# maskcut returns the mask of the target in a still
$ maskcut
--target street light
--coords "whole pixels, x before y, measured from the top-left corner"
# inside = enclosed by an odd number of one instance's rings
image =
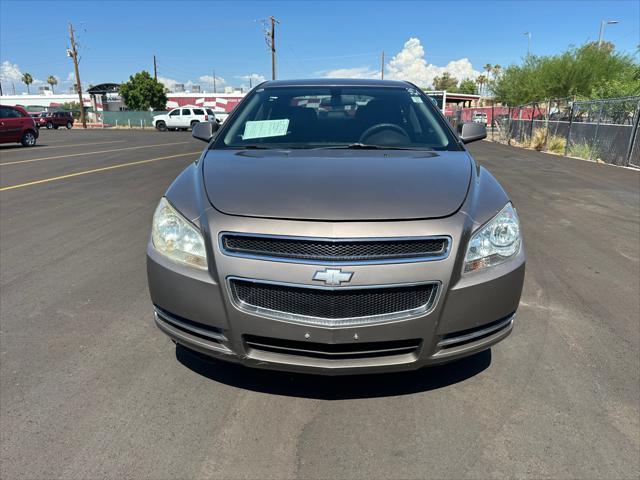
[[[598,44],[598,48],[600,48],[603,40],[603,36],[604,30],[605,25],[617,24],[620,22],[616,20],[602,20],[601,22],[599,36]]]
[[[528,57],[530,56],[531,38],[531,32],[524,32],[523,36],[524,35],[528,37],[528,41],[527,56]]]

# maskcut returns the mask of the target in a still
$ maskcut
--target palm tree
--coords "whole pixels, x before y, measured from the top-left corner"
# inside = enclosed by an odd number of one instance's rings
[[[500,72],[502,68],[500,64],[495,64],[493,68],[494,76],[496,78],[498,77]]]
[[[490,79],[490,75],[493,69],[493,67],[490,63],[486,63],[488,64],[485,64],[484,69],[487,73],[487,81],[491,80]]]
[[[54,86],[58,84],[58,81],[56,77],[52,75],[50,75],[47,79],[47,83],[51,86],[52,92],[53,94],[54,92]]]
[[[476,82],[479,86],[479,93],[482,94],[483,92],[483,87],[487,82],[487,77],[484,75],[480,75],[476,78]]]
[[[29,85],[33,83],[33,79],[32,75],[28,73],[24,73],[22,77],[22,82],[26,84],[28,91],[29,94],[30,92]]]

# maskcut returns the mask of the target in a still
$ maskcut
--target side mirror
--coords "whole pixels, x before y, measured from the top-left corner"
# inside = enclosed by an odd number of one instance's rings
[[[466,144],[474,141],[481,140],[487,137],[486,125],[481,123],[463,123],[458,126],[458,131],[461,141]]]
[[[208,142],[213,138],[214,134],[219,128],[219,124],[216,122],[210,122],[200,122],[195,125],[192,130],[192,136],[197,139]]]

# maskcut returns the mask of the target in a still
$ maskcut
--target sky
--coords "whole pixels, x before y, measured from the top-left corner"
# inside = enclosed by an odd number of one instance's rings
[[[83,85],[126,81],[130,75],[141,70],[153,71],[153,54],[157,56],[158,76],[169,88],[176,83],[197,84],[207,91],[212,91],[214,71],[218,89],[224,86],[246,87],[271,76],[271,59],[264,35],[264,20],[273,15],[280,21],[276,26],[277,78],[348,77],[380,77],[381,51],[385,52],[385,77],[409,80],[428,87],[435,76],[446,71],[459,79],[476,77],[487,63],[505,66],[521,62],[527,51],[527,32],[531,32],[531,53],[539,55],[556,54],[570,47],[597,40],[601,20],[619,20],[619,24],[606,26],[604,37],[620,51],[637,56],[640,42],[640,1],[391,1],[306,1],[288,2],[151,0],[147,1],[46,1],[0,0],[0,78],[4,94],[27,91],[20,78],[26,71],[34,77],[33,92],[52,74],[59,80],[57,91],[67,91],[73,84],[73,65],[65,50],[69,47],[68,22],[73,23],[79,45],[80,74]]]

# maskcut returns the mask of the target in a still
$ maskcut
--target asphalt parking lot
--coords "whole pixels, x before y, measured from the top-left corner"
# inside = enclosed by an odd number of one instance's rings
[[[0,478],[359,478],[636,478],[640,477],[640,172],[481,142],[470,146],[477,159],[499,178],[520,210],[528,256],[526,283],[513,335],[489,351],[452,364],[406,374],[329,378],[260,371],[206,361],[178,348],[153,325],[145,272],[145,249],[152,213],[161,195],[180,170],[198,156],[204,145],[185,132],[120,131],[43,131],[37,148],[0,146]]]

